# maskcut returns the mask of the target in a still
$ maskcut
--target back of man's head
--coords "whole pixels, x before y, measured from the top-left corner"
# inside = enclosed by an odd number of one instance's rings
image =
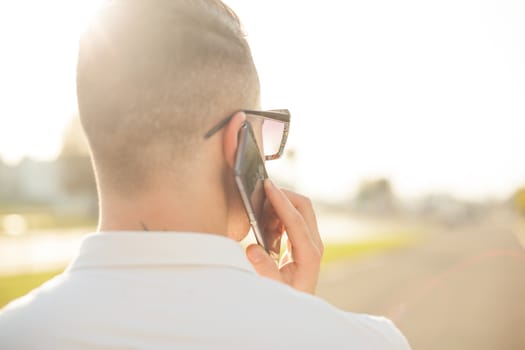
[[[250,51],[237,16],[219,0],[113,0],[105,2],[81,38],[77,70],[77,90],[81,120],[90,144],[99,181],[109,181],[113,190],[122,193],[140,191],[142,186],[149,186],[150,175],[174,164],[183,164],[189,160],[203,142],[203,134],[210,125],[238,109],[255,107],[259,97],[259,82]]]

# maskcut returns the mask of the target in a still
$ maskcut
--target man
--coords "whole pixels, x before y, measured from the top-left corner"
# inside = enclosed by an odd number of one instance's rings
[[[314,296],[323,249],[312,207],[308,199],[297,194],[279,189],[269,181],[264,184],[270,206],[268,226],[279,233],[286,229],[290,248],[279,268],[259,245],[251,245],[246,250],[247,259],[238,242],[249,232],[249,222],[233,177],[233,168],[238,132],[246,121],[253,127],[261,144],[265,142],[260,117],[238,111],[259,108],[259,82],[249,48],[235,14],[218,0],[116,0],[105,3],[81,39],[77,71],[77,85],[80,116],[89,142],[98,185],[100,204],[99,232],[85,239],[76,258],[63,274],[5,308],[0,317],[0,349],[262,349],[289,348],[407,349],[408,345],[399,331],[387,319],[342,312]]]

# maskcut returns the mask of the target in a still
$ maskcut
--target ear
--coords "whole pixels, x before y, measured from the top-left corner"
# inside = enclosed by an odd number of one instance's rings
[[[237,112],[226,126],[223,135],[223,148],[224,156],[230,168],[233,168],[235,159],[235,156],[238,144],[238,134],[241,128],[246,120],[246,116],[244,112]]]

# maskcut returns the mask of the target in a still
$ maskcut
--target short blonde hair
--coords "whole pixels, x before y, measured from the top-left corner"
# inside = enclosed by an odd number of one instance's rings
[[[164,163],[184,160],[198,142],[202,142],[202,135],[213,122],[238,109],[254,107],[259,97],[259,81],[250,50],[239,20],[233,11],[219,0],[112,0],[104,4],[81,37],[77,69],[77,93],[81,120],[89,142],[98,175],[115,179],[115,185],[127,192],[144,182],[150,171],[155,171]]]

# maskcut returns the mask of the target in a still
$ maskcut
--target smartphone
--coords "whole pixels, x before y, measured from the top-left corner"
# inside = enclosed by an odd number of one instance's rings
[[[275,261],[279,261],[281,237],[272,232],[264,232],[264,225],[263,218],[266,201],[266,197],[264,187],[264,180],[268,177],[261,151],[258,146],[256,140],[252,127],[249,123],[245,123],[241,128],[238,135],[238,145],[234,165],[234,175],[237,186],[253,231],[258,244],[262,246]]]

